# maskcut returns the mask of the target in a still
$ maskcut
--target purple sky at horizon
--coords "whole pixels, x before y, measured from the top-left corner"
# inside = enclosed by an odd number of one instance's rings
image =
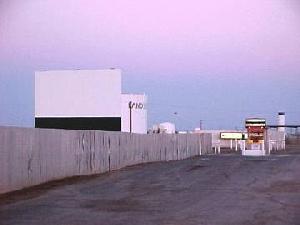
[[[170,121],[177,121],[180,129],[192,129],[198,125],[201,119],[205,128],[229,128],[242,127],[244,118],[248,116],[264,116],[273,124],[276,120],[276,113],[281,110],[287,112],[287,122],[300,124],[300,2],[296,0],[202,0],[191,0],[187,2],[166,0],[143,1],[139,0],[124,1],[120,0],[101,1],[97,0],[84,1],[80,0],[50,0],[36,1],[0,0],[0,125],[32,126],[34,109],[33,76],[35,70],[68,69],[103,69],[113,67],[123,69],[123,92],[145,92],[149,97],[149,125],[159,122]],[[177,118],[173,115],[178,112]]]

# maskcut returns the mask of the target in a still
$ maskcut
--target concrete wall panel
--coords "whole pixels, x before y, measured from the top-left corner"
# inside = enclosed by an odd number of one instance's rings
[[[164,161],[184,159],[200,154],[200,143],[202,154],[211,153],[211,135],[207,134],[151,134],[147,135],[116,132],[94,131],[80,131],[64,130],[21,128],[0,127],[0,194],[43,183],[49,181],[79,175],[86,175],[97,174],[119,169],[131,165],[159,161]]]

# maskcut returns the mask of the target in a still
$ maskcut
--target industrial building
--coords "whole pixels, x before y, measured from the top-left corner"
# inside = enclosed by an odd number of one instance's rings
[[[79,130],[95,130],[120,131],[138,133],[147,133],[147,112],[146,105],[147,97],[143,95],[122,94],[121,70],[117,69],[108,69],[106,70],[72,70],[50,71],[40,71],[35,73],[35,128],[49,128]],[[132,103],[132,109],[129,110],[128,100]],[[130,131],[130,116],[132,126]]]

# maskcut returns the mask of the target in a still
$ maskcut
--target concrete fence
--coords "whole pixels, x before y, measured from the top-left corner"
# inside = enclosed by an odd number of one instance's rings
[[[151,134],[147,135],[123,133],[119,132],[89,131],[76,131],[24,128],[0,127],[0,194],[40,184],[49,181],[79,175],[88,175],[97,174],[119,169],[126,166],[142,163],[173,160],[179,160],[202,154],[212,153],[212,139],[211,134]]]
[[[285,150],[286,146],[286,137],[285,132],[276,130],[268,130],[265,139],[266,139],[265,144],[265,148],[269,154],[272,151]]]
[[[287,144],[296,145],[300,145],[300,134],[288,134],[286,138]]]

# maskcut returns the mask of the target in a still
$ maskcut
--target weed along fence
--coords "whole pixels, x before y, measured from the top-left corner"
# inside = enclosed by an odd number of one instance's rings
[[[119,169],[126,166],[143,163],[159,161],[178,160],[185,159],[197,155],[211,153],[212,149],[211,144],[211,134],[133,134],[117,132],[91,131],[76,131],[24,128],[0,127],[0,194],[43,183],[49,181],[79,175],[88,175],[97,174]]]

